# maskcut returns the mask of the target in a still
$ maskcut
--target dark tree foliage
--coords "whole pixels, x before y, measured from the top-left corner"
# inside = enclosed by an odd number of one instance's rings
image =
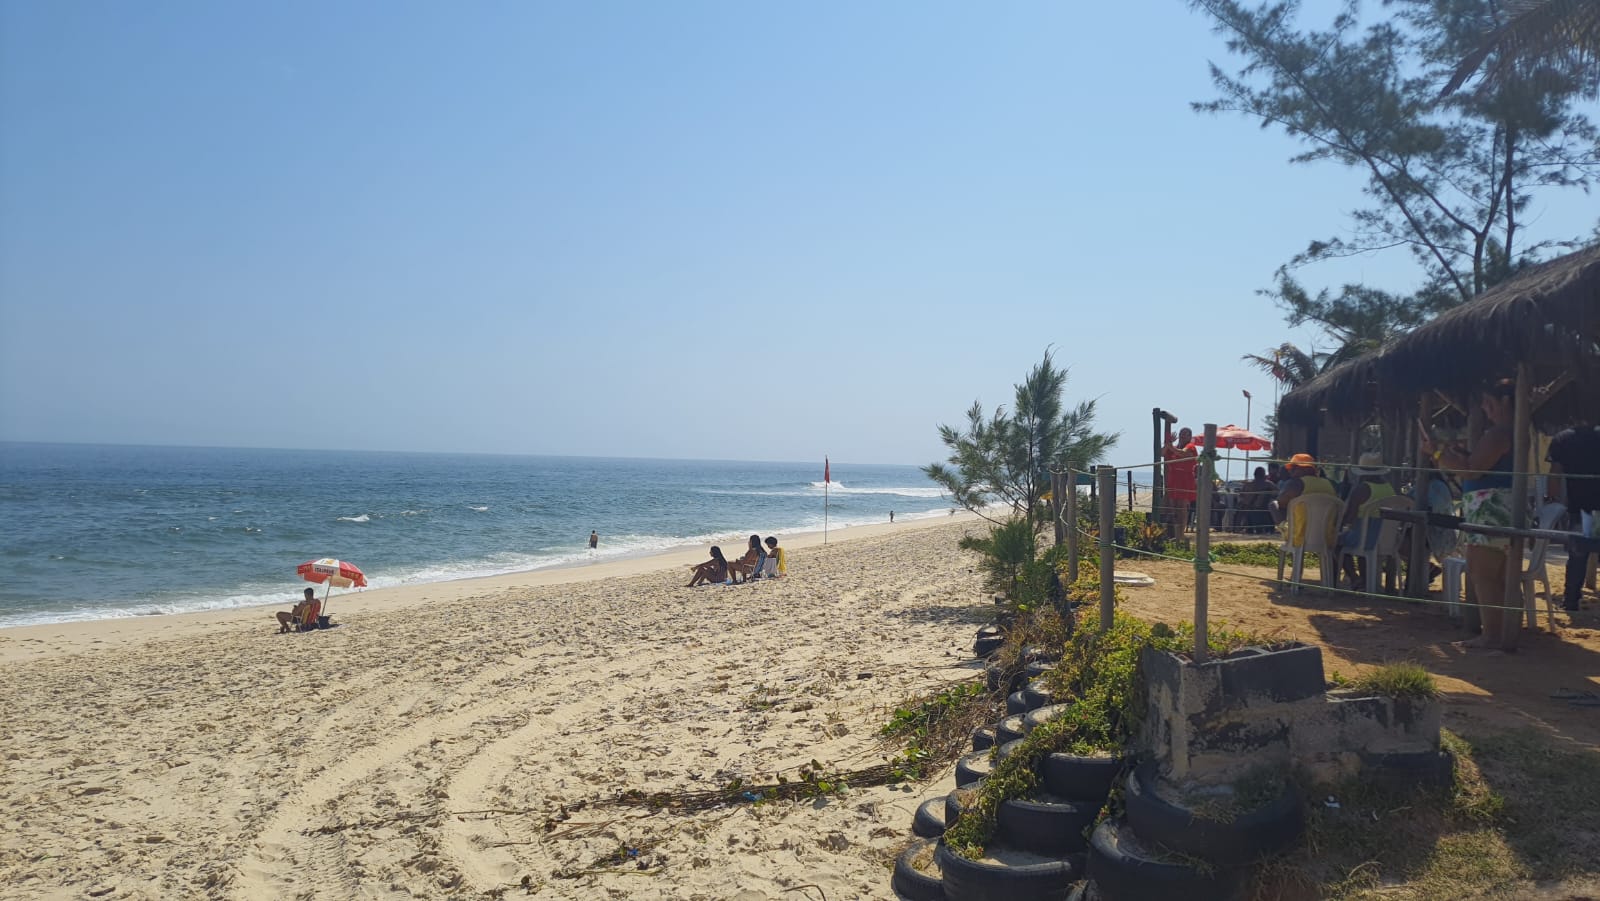
[[[1010,518],[1025,518],[1035,524],[1041,522],[1040,502],[1050,486],[1050,472],[1070,467],[1083,471],[1113,446],[1118,436],[1093,432],[1095,401],[1085,401],[1067,409],[1062,400],[1068,377],[1067,369],[1055,367],[1049,350],[1016,388],[1013,409],[1008,413],[1003,405],[987,417],[979,400],[968,410],[965,430],[941,424],[939,434],[950,454],[946,463],[933,463],[923,468],[930,479],[950,493],[957,503],[993,522],[1002,522],[989,514],[987,508],[1000,503],[1010,508]]]
[[[1483,75],[1479,90],[1493,91],[1502,84],[1520,79],[1576,78],[1590,98],[1600,92],[1600,0],[1508,0],[1495,10],[1496,18],[1484,23],[1483,41],[1458,64],[1444,90],[1447,94],[1459,89],[1476,75]]]
[[[1446,95],[1440,91],[1462,59],[1483,43],[1485,21],[1492,21],[1493,4],[1485,0],[1392,0],[1381,5],[1388,17],[1364,21],[1359,0],[1348,0],[1325,30],[1298,28],[1298,0],[1256,6],[1224,0],[1193,0],[1243,63],[1235,73],[1213,64],[1210,73],[1220,96],[1193,108],[1206,113],[1239,113],[1300,140],[1305,149],[1290,160],[1297,163],[1333,162],[1365,173],[1367,204],[1350,212],[1351,227],[1332,237],[1315,240],[1279,270],[1275,287],[1264,292],[1285,308],[1291,324],[1314,323],[1340,342],[1340,357],[1370,349],[1442,310],[1464,302],[1565,242],[1527,240],[1521,229],[1533,191],[1543,188],[1588,188],[1600,169],[1600,140],[1591,121],[1573,110],[1584,89],[1578,77],[1507,78],[1474,93]],[[1399,248],[1411,252],[1424,276],[1414,295],[1397,295],[1356,284],[1311,292],[1294,277],[1298,267],[1320,260]]]

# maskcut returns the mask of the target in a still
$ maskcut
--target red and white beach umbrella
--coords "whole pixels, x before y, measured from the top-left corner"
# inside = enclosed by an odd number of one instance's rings
[[[1246,429],[1231,424],[1217,429],[1217,448],[1243,450],[1249,452],[1272,450],[1272,442]],[[1197,435],[1195,440],[1188,445],[1188,449],[1196,449],[1203,446]]]
[[[323,558],[298,565],[297,572],[304,580],[319,584],[326,583],[329,587],[324,597],[324,608],[332,586],[344,588],[357,587],[365,587],[367,583],[364,573],[355,564],[332,558]]]

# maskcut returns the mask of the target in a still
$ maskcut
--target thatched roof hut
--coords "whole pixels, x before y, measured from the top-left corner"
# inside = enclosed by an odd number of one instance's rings
[[[1600,244],[1535,267],[1419,327],[1378,352],[1328,371],[1284,396],[1279,408],[1280,421],[1310,425],[1320,423],[1359,423],[1375,415],[1416,409],[1416,399],[1435,392],[1466,405],[1488,383],[1514,375],[1519,364],[1528,364],[1535,385],[1549,390],[1535,399],[1534,422],[1546,430],[1557,429],[1600,410]]]

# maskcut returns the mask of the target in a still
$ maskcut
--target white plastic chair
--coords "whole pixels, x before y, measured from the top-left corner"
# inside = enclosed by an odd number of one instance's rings
[[[1555,631],[1554,610],[1554,600],[1551,590],[1546,561],[1549,539],[1535,539],[1531,545],[1521,577],[1521,585],[1526,613],[1526,624],[1529,629],[1537,627],[1536,583],[1543,583],[1546,602],[1547,619],[1551,633]],[[1537,524],[1540,529],[1554,529],[1567,510],[1561,503],[1549,503],[1540,507],[1537,512]]]
[[[1537,539],[1532,542],[1526,555],[1521,582],[1527,627],[1536,628],[1537,607],[1536,600],[1536,583],[1543,584],[1549,621],[1554,632],[1554,602],[1550,587],[1547,564],[1548,539]],[[1459,615],[1459,604],[1466,566],[1465,557],[1451,557],[1444,560],[1443,586],[1448,612],[1453,616]],[[1537,527],[1552,530],[1565,512],[1565,507],[1557,502],[1540,506],[1536,515]]]
[[[1393,559],[1397,570],[1399,565],[1399,548],[1404,523],[1374,516],[1361,518],[1356,547],[1342,552],[1360,558],[1364,561],[1366,588],[1367,593],[1377,594],[1379,585],[1379,570],[1383,559]],[[1376,502],[1375,510],[1412,510],[1415,504],[1411,498],[1402,496],[1391,496]],[[1368,530],[1375,527],[1379,529],[1376,541],[1369,547]]]
[[[1283,580],[1285,557],[1292,557],[1291,592],[1298,592],[1303,576],[1304,555],[1309,551],[1319,554],[1321,582],[1325,586],[1333,586],[1338,571],[1337,540],[1337,524],[1342,516],[1343,501],[1335,495],[1313,494],[1296,497],[1289,503],[1284,523],[1284,540],[1279,549],[1278,580]],[[1295,523],[1304,521],[1303,540],[1298,544],[1294,543]]]
[[[1466,565],[1465,556],[1453,556],[1446,558],[1443,562],[1443,591],[1447,605],[1447,612],[1450,617],[1461,616],[1460,603]]]

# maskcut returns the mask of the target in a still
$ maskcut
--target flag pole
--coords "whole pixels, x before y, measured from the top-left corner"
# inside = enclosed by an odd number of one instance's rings
[[[825,546],[828,542],[828,522],[829,488],[831,481],[831,475],[829,461],[825,455],[825,477],[824,481],[825,489],[825,521],[824,539]]]

